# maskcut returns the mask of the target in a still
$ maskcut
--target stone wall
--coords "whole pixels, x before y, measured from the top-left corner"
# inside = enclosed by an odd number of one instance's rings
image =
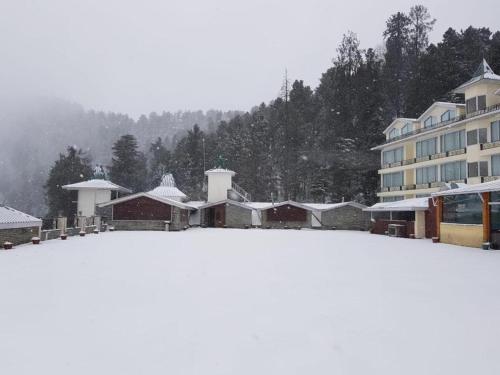
[[[251,227],[252,223],[252,210],[231,204],[226,205],[225,225],[230,228],[245,228],[245,226]]]
[[[134,231],[165,231],[165,221],[161,220],[113,220],[108,224],[114,226],[115,230]]]
[[[323,228],[330,228],[334,227],[341,230],[368,230],[370,226],[370,217],[369,213],[363,211],[359,208],[348,205],[331,210],[321,212],[321,223]]]
[[[273,228],[282,228],[286,227],[291,228],[311,228],[312,226],[311,222],[312,216],[311,211],[306,211],[306,221],[269,221],[267,218],[267,210],[262,210],[261,213],[262,223],[261,227],[264,228],[270,227]]]
[[[7,241],[12,243],[15,245],[26,243],[29,243],[33,237],[39,237],[39,227],[28,227],[26,228],[0,229],[0,247],[3,247],[3,243]]]

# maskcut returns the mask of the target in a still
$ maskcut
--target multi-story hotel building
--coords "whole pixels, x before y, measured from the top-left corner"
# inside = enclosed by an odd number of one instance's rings
[[[372,150],[381,150],[381,168],[379,172],[381,179],[379,197],[382,202],[429,196],[433,192],[439,191],[443,184],[451,182],[473,184],[500,178],[500,75],[495,74],[484,59],[471,79],[453,91],[465,95],[465,104],[442,102],[435,102],[419,118],[396,118],[384,131],[386,141]]]

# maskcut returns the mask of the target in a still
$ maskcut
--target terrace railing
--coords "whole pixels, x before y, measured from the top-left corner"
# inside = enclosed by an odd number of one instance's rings
[[[432,160],[464,154],[467,152],[467,148],[460,148],[460,149],[429,155],[421,157],[408,159],[393,163],[390,163],[382,165],[382,169],[392,168],[399,166],[404,166],[427,161]]]

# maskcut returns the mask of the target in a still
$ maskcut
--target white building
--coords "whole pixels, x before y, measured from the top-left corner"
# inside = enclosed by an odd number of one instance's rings
[[[73,184],[65,185],[62,188],[66,190],[74,191],[78,191],[77,210],[77,215],[79,216],[90,217],[95,216],[95,209],[97,204],[99,204],[110,201],[112,198],[112,192],[119,193],[132,193],[129,189],[125,188],[103,179],[94,179],[86,181]]]

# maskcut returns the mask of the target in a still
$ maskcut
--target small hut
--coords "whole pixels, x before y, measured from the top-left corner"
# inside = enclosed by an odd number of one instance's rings
[[[244,203],[228,199],[217,202],[208,203],[199,207],[200,212],[201,224],[202,226],[213,227],[244,228],[249,228],[252,224],[252,213],[253,209]]]
[[[189,225],[189,219],[190,213],[194,208],[181,202],[148,193],[138,193],[104,203],[99,205],[100,208],[111,207],[111,220],[109,224],[113,225],[116,230],[168,230],[173,231],[183,229]]]
[[[42,220],[7,206],[0,205],[0,247],[2,247],[5,242],[9,242],[15,245],[30,242],[33,237],[39,237],[42,224]]]
[[[303,203],[312,209],[312,226],[313,228],[349,230],[368,230],[370,225],[370,215],[362,210],[366,208],[366,206],[355,202],[343,202],[339,203],[332,203],[328,204],[314,203]]]
[[[262,207],[260,210],[260,216],[262,227],[267,228],[267,227],[276,228],[312,228],[312,209],[306,205],[289,200],[286,201]]]

